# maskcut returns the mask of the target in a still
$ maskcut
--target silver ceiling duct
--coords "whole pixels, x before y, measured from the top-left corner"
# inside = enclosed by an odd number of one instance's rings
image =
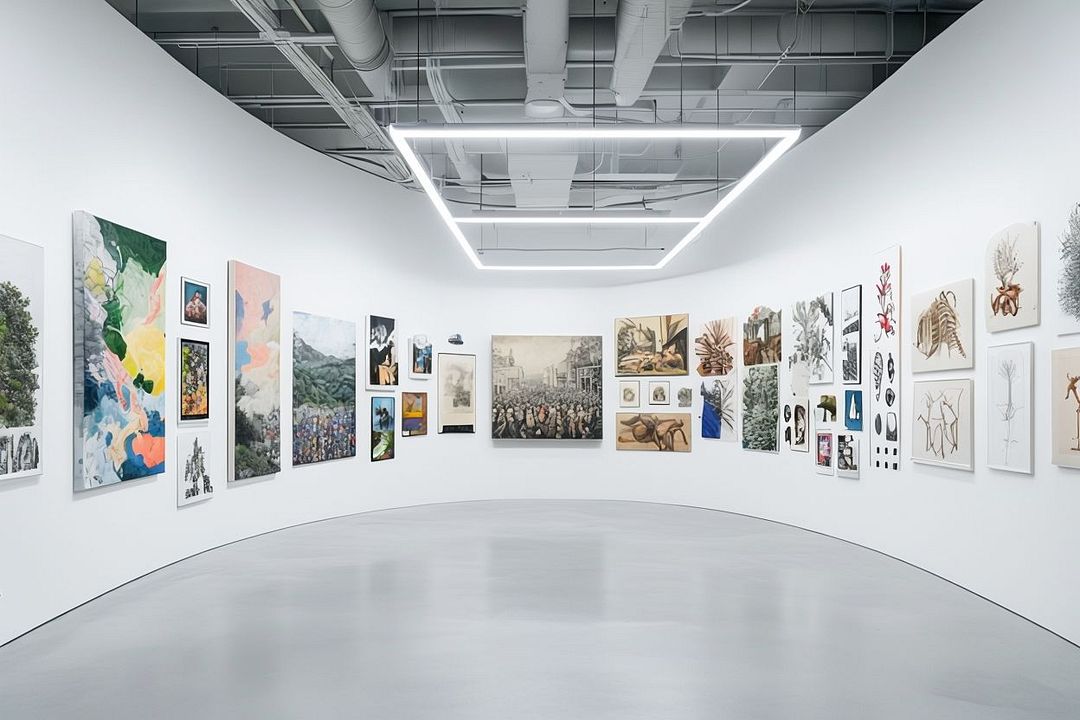
[[[316,0],[335,36],[339,48],[356,70],[360,72],[366,85],[376,99],[393,98],[391,66],[393,53],[374,0]]]
[[[615,58],[610,88],[615,94],[616,104],[623,107],[632,105],[639,99],[659,55],[671,33],[680,29],[692,4],[692,0],[620,0],[617,13]]]

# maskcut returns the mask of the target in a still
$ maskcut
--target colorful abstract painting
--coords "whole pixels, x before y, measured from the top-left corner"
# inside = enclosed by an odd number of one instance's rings
[[[299,312],[293,312],[293,386],[292,408],[293,428],[292,465],[310,464],[356,456],[356,323]]]
[[[209,419],[210,393],[209,373],[210,363],[210,345],[206,342],[181,338],[179,348],[180,422],[184,422]]]
[[[41,473],[42,416],[42,369],[44,253],[43,247],[0,236],[0,333],[0,480],[37,475]]]
[[[74,213],[74,298],[75,444],[73,484],[75,492],[164,473],[166,457],[165,417],[166,403],[165,319],[166,315],[166,242],[82,212]]]
[[[395,455],[395,433],[396,415],[395,411],[396,399],[391,396],[371,398],[371,458],[373,462],[393,459]]]
[[[229,314],[229,365],[234,376],[228,388],[230,393],[228,480],[233,481],[275,474],[280,470],[281,421],[280,380],[281,305],[279,276],[234,260],[229,262],[230,309]]]
[[[428,412],[427,408],[428,396],[427,392],[402,392],[402,437],[423,436],[427,434]]]

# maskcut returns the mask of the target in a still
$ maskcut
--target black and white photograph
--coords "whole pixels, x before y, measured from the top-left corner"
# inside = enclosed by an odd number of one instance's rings
[[[862,285],[856,285],[843,290],[841,294],[841,323],[840,358],[842,383],[846,385],[856,385],[861,384],[861,324],[862,302]]]
[[[492,438],[499,440],[597,440],[602,438],[602,336],[551,336],[497,335],[492,337]]]

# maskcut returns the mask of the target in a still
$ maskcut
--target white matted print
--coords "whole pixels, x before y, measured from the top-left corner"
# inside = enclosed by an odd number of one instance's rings
[[[973,434],[973,382],[970,378],[914,382],[913,388],[912,457],[914,462],[970,471],[974,469]]]
[[[649,388],[648,405],[670,405],[670,381],[649,381]]]
[[[183,432],[178,435],[177,490],[177,506],[180,507],[213,498],[214,489],[210,473],[211,434],[207,428],[191,432]]]
[[[987,349],[987,378],[988,398],[987,427],[987,463],[990,468],[1013,472],[1033,474],[1033,343],[1021,343],[993,346]]]
[[[862,285],[856,285],[845,289],[841,292],[839,362],[841,369],[841,382],[846,385],[862,383],[861,369],[862,343]]]
[[[628,408],[635,408],[640,406],[640,381],[619,381],[619,407]]]
[[[974,366],[974,280],[969,278],[913,295],[912,300],[913,319],[911,339],[912,373],[970,368]]]
[[[876,469],[894,471],[900,470],[900,423],[901,417],[900,388],[900,357],[902,280],[901,249],[897,246],[880,252],[875,261],[873,319],[869,326],[869,367],[871,387],[870,400],[870,438],[872,465]]]
[[[1080,348],[1054,349],[1051,354],[1050,402],[1052,429],[1052,464],[1067,467],[1080,468]]]
[[[784,441],[792,451],[805,453],[809,452],[809,439],[810,417],[809,400],[805,397],[787,399],[783,406],[782,415]]]
[[[1035,222],[1013,224],[990,237],[987,248],[984,293],[984,301],[987,332],[995,332],[1038,325],[1040,321],[1040,249],[1039,226]]]

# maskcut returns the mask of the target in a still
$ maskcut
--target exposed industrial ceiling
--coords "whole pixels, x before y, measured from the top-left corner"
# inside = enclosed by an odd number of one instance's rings
[[[357,169],[414,189],[420,184],[387,135],[386,126],[527,125],[531,127],[801,127],[803,140],[856,104],[979,0],[520,0],[510,4],[497,0],[108,0],[115,7],[181,63],[236,104],[284,134]],[[444,140],[415,148],[439,195],[454,216],[474,216],[460,240],[489,266],[597,266],[656,263],[687,230],[674,224],[608,225],[497,224],[476,222],[482,213],[576,216],[701,217],[724,198],[769,150],[768,142],[727,141],[475,142]]]

